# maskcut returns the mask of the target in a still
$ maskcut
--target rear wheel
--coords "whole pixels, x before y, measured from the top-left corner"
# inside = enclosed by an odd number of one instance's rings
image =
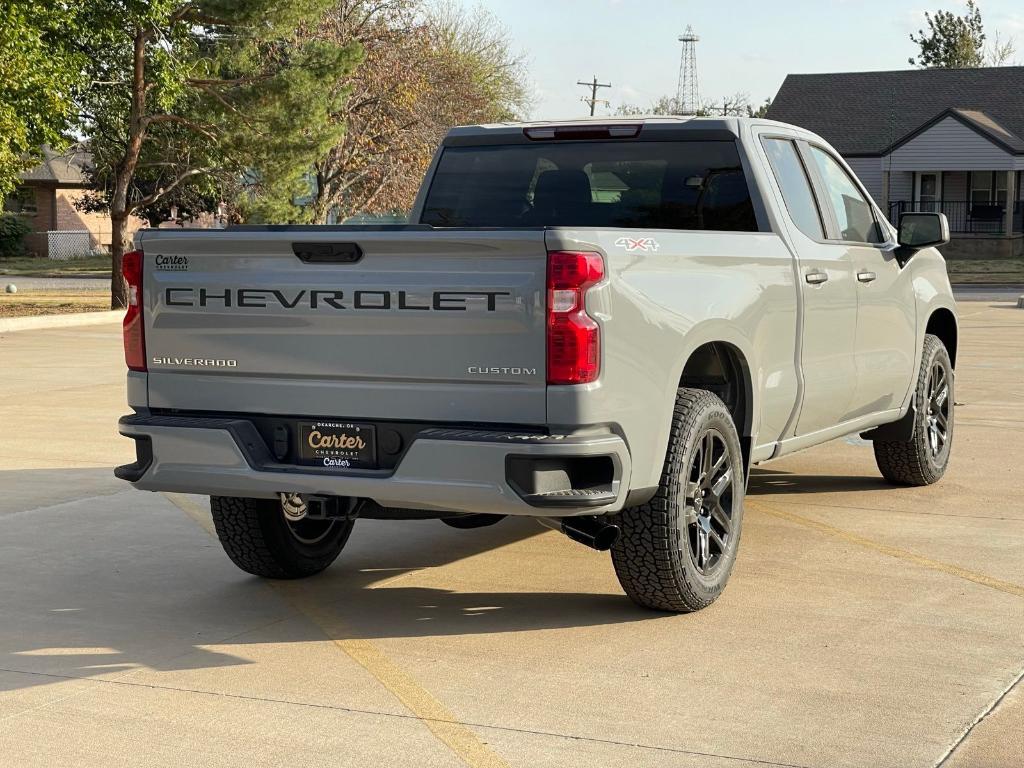
[[[211,511],[218,537],[227,555],[240,569],[258,576],[277,579],[295,579],[310,576],[323,571],[337,558],[349,537],[355,521],[343,518],[288,520],[283,513],[279,500],[236,497],[210,497]]]
[[[942,477],[949,463],[953,436],[954,380],[952,364],[947,350],[939,338],[930,334],[925,336],[921,363],[915,393],[916,411],[911,439],[906,441],[875,441],[873,445],[877,465],[884,478],[894,484],[916,486],[932,484]]]
[[[739,543],[743,511],[744,467],[739,437],[728,409],[718,397],[708,391],[686,388],[677,394],[669,443],[659,489],[648,503],[622,511],[617,521],[623,531],[612,549],[613,565],[626,594],[639,605],[664,611],[689,612],[706,607],[721,594],[731,573]]]

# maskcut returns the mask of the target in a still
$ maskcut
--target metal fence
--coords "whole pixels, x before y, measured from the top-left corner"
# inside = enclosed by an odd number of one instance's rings
[[[903,200],[890,202],[889,217],[894,224],[898,223],[899,215],[905,212],[940,212],[946,215],[952,233],[965,234],[1006,234],[1005,204],[982,204],[969,201],[942,201],[928,202]],[[1019,201],[1014,204],[1011,233],[1024,233],[1024,205]]]
[[[88,256],[106,250],[105,244],[102,243],[102,236],[88,230],[52,230],[46,232],[46,249],[48,258],[52,260],[64,261]]]

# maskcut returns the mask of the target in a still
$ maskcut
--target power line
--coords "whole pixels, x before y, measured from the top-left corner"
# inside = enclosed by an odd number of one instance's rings
[[[582,81],[577,81],[577,85],[584,86],[590,89],[591,93],[590,98],[582,97],[582,101],[590,106],[590,116],[594,116],[596,104],[601,103],[607,105],[610,103],[606,100],[597,98],[597,94],[598,88],[610,88],[612,83],[599,83],[595,75],[592,81],[588,82]]]

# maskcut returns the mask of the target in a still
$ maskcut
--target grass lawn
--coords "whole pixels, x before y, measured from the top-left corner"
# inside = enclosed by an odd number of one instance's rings
[[[952,283],[956,284],[1015,283],[1024,284],[1024,259],[980,260],[956,259],[947,259],[947,269]]]
[[[60,261],[34,257],[0,257],[0,274],[5,274],[28,277],[109,277],[111,269],[111,260],[109,256],[90,256],[82,258]]]
[[[0,293],[0,318],[73,313],[92,311],[105,311],[110,309],[110,297],[106,291],[84,291],[64,290],[55,292],[41,291],[34,291],[15,294]]]

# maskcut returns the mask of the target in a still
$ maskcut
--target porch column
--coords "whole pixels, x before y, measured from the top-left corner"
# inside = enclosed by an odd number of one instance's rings
[[[1006,171],[1006,184],[1007,196],[1006,207],[1004,217],[1004,234],[1009,237],[1013,232],[1014,215],[1013,215],[1015,200],[1014,171]]]
[[[881,209],[887,218],[889,215],[890,173],[888,170],[884,170],[882,174]]]

